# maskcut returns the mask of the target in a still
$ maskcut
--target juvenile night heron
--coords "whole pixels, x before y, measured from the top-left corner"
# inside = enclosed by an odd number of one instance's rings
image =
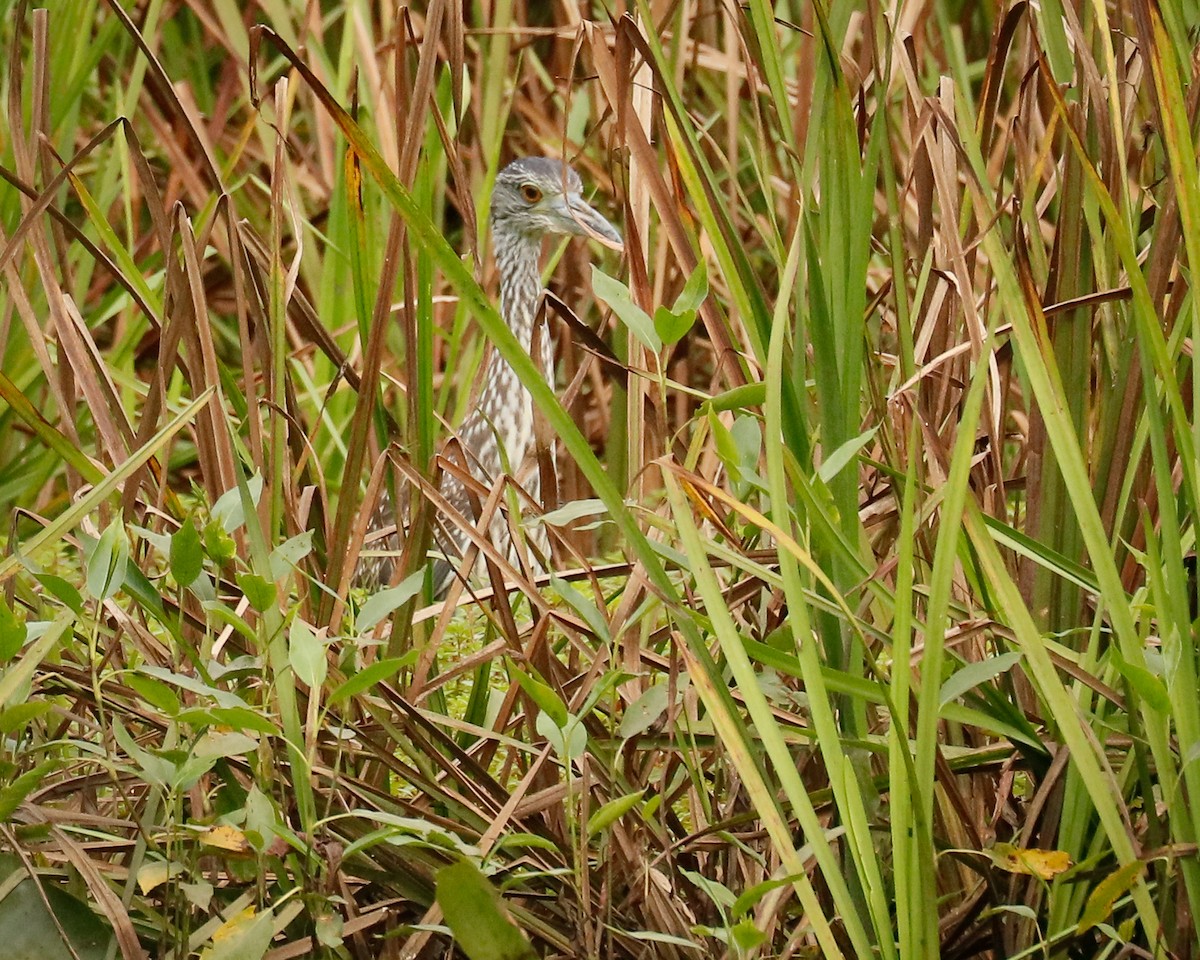
[[[543,238],[548,235],[587,236],[617,250],[623,245],[620,233],[582,198],[582,181],[574,169],[551,157],[527,157],[513,161],[498,174],[491,200],[491,232],[500,281],[500,312],[525,351],[531,351],[534,322],[542,290],[539,261]],[[505,462],[515,471],[524,460],[534,440],[533,398],[498,351],[492,350],[483,371],[483,386],[476,405],[458,432],[471,474],[488,487],[501,474]],[[387,554],[364,559],[359,568],[358,583],[371,587],[390,581],[400,539],[394,533],[383,540]],[[435,524],[434,542],[440,552],[452,561],[463,557],[471,540],[456,524]],[[456,478],[443,473],[440,490],[458,512],[469,520],[474,518],[466,488]],[[548,334],[539,338],[540,356],[536,358],[549,382],[554,387],[553,348]],[[385,496],[373,519],[372,530],[397,525],[396,511]],[[454,573],[448,561],[438,560],[434,572],[435,595],[443,595]],[[497,515],[489,533],[503,554],[511,549],[505,523]],[[540,485],[535,476],[526,488],[538,499]]]

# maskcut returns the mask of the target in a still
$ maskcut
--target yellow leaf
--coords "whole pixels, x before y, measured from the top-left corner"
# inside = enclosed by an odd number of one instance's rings
[[[200,836],[201,842],[208,846],[214,847],[236,853],[245,854],[251,851],[250,845],[244,834],[236,828],[228,825],[218,825],[204,831]]]
[[[214,934],[210,943],[201,954],[201,960],[261,960],[269,948],[272,939],[274,925],[277,919],[270,909],[257,914],[252,906],[229,918]]]
[[[183,868],[181,864],[173,863],[166,861],[151,861],[143,865],[137,874],[137,883],[143,895],[149,893],[172,877],[182,872]]]
[[[256,918],[256,911],[253,906],[249,906],[231,917],[214,932],[212,939],[214,943],[218,943],[232,936],[238,935]]]
[[[1122,866],[1099,883],[1089,895],[1079,922],[1079,931],[1084,932],[1107,920],[1111,914],[1116,900],[1128,892],[1140,878],[1146,866],[1143,862],[1135,860]]]
[[[984,851],[998,868],[1010,873],[1036,876],[1045,880],[1049,880],[1066,871],[1071,865],[1068,853],[1064,851],[1029,848],[1019,848],[1007,843],[997,843],[990,850]]]

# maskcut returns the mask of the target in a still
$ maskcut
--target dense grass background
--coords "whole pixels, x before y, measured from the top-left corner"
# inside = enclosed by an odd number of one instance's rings
[[[57,0],[47,11],[0,0],[0,510],[0,732],[0,938],[18,957],[445,957],[453,943],[473,960],[522,957],[1194,957],[1200,954],[1200,694],[1194,626],[1200,315],[1189,274],[1200,258],[1200,181],[1196,153],[1198,3],[863,2],[416,3]],[[416,510],[397,586],[367,598],[352,583],[372,507],[387,491],[422,502],[486,349],[503,352],[536,394],[545,467],[556,450],[560,483],[539,513],[502,483],[480,505],[551,529],[559,576],[541,576],[490,551],[490,579],[427,606],[420,573],[434,509]],[[560,385],[551,393],[494,310],[486,199],[498,168],[525,153],[565,156],[628,239],[623,258],[578,241],[549,250]]]

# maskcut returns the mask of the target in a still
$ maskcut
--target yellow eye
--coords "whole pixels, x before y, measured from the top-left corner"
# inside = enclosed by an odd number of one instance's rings
[[[520,188],[522,194],[526,201],[532,204],[541,200],[543,195],[541,190],[532,184],[525,184]]]

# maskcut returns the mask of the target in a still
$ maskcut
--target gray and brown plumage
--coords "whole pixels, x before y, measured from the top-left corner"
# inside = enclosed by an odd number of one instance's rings
[[[586,236],[619,250],[623,242],[618,231],[582,198],[582,181],[574,169],[551,157],[527,157],[513,161],[498,174],[491,198],[491,233],[500,282],[500,313],[526,352],[531,351],[534,323],[542,290],[539,262],[543,238],[550,235]],[[489,488],[506,464],[515,469],[524,461],[534,439],[533,398],[498,351],[492,350],[487,360],[477,404],[458,431],[470,473]],[[360,563],[357,581],[369,587],[389,582],[399,545],[397,534],[384,538],[385,551]],[[454,561],[465,554],[470,539],[455,523],[435,524],[435,545],[444,556]],[[474,517],[466,489],[456,478],[444,473],[439,489],[459,513],[469,520]],[[539,337],[540,356],[535,358],[553,388],[553,348],[549,335]],[[373,517],[372,530],[396,526],[396,513],[386,496]],[[443,594],[454,572],[446,560],[437,560],[434,572],[435,595]],[[502,552],[509,552],[508,533],[502,517],[494,518],[490,535]],[[538,499],[540,486],[535,475],[526,488]]]

